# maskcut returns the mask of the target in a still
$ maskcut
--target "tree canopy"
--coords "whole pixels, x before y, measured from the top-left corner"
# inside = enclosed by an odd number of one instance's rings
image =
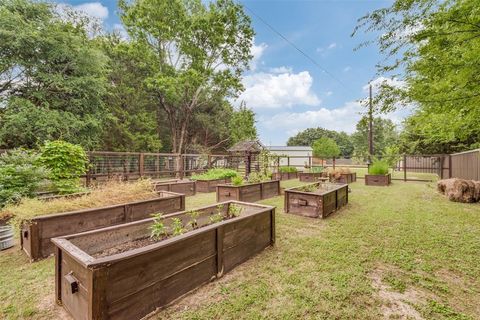
[[[322,137],[327,137],[333,139],[337,144],[340,149],[342,157],[349,158],[353,155],[354,146],[348,134],[342,131],[338,132],[333,130],[329,130],[322,128],[318,127],[316,128],[308,128],[300,132],[294,136],[289,138],[287,142],[287,146],[311,146],[314,142]]]
[[[459,151],[478,147],[480,135],[480,95],[478,91],[478,77],[480,69],[480,8],[476,1],[460,0],[423,0],[419,1],[397,0],[389,7],[376,10],[361,19],[356,31],[363,30],[381,34],[375,41],[386,59],[378,67],[379,74],[397,78],[396,85],[391,82],[383,84],[375,103],[380,111],[387,112],[403,106],[411,106],[415,112],[406,121],[403,137],[404,152],[435,153]]]
[[[330,138],[326,137],[322,137],[312,143],[314,144],[312,146],[313,150],[313,154],[315,157],[324,158],[330,158],[337,157],[341,154],[340,149],[334,140]]]

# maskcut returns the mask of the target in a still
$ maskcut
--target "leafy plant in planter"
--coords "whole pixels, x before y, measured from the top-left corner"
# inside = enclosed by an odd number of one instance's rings
[[[384,175],[388,173],[389,171],[389,167],[387,162],[380,160],[376,160],[371,164],[369,168],[368,173],[372,175]]]
[[[239,176],[234,176],[236,177],[233,177],[231,181],[234,186],[240,186],[244,184],[244,182],[243,177]]]
[[[191,219],[189,223],[191,225],[192,229],[194,229],[198,228],[197,218],[198,218],[200,214],[201,213],[195,210],[191,210],[187,212],[187,214]]]
[[[217,212],[216,214],[211,215],[209,219],[212,224],[217,223],[223,221],[224,217],[222,213],[221,212]]]
[[[298,190],[305,192],[312,192],[316,191],[318,187],[315,185],[314,184],[310,185],[303,186]]]
[[[172,227],[171,225],[172,231],[172,235],[175,236],[185,233],[186,229],[185,229],[181,219],[179,218],[172,218]]]
[[[309,171],[311,172],[309,173],[319,173],[323,172],[324,168],[323,166],[312,166]]]
[[[269,176],[259,172],[251,172],[248,178],[248,182],[251,183],[259,183],[270,180],[270,178]]]
[[[242,208],[234,203],[232,203],[229,205],[228,212],[228,216],[229,218],[238,217],[240,214],[242,210]]]
[[[279,168],[279,172],[282,173],[294,173],[298,172],[297,168],[292,166],[283,166]]]
[[[81,146],[72,144],[64,141],[53,141],[51,142],[46,142],[45,144],[41,149],[41,155],[38,160],[38,162],[49,170],[48,178],[51,180],[55,190],[62,194],[74,193],[80,191],[80,176],[86,172],[88,160],[86,153]]]
[[[163,222],[162,215],[162,213],[158,213],[153,215],[154,218],[152,226],[150,227],[151,233],[151,238],[156,240],[161,239],[166,236],[168,235],[167,232],[166,228]]]
[[[204,173],[196,175],[191,176],[190,180],[210,180],[225,179],[232,178],[238,176],[238,172],[234,170],[230,169],[218,168],[213,168]]]

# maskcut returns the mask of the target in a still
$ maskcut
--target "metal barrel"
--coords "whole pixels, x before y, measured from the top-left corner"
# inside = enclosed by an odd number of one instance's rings
[[[14,243],[14,236],[13,227],[8,225],[6,226],[0,226],[0,250],[4,250],[13,247]]]

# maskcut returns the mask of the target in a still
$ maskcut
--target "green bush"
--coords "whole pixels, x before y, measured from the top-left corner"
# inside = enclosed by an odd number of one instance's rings
[[[65,194],[77,192],[81,190],[80,183],[80,176],[86,173],[88,160],[87,156],[84,150],[81,146],[72,144],[64,141],[54,141],[46,143],[41,149],[41,155],[38,162],[49,170],[48,178],[50,179],[55,191],[57,191],[61,194]]]
[[[384,175],[388,173],[389,169],[388,163],[384,161],[378,160],[376,161],[374,161],[370,166],[368,172],[373,175]]]
[[[204,173],[191,176],[190,180],[210,180],[223,179],[232,178],[238,176],[238,172],[234,170],[230,169],[217,168],[213,168]]]
[[[251,172],[248,178],[248,182],[251,183],[258,183],[271,180],[271,176],[258,172]]]
[[[16,149],[0,155],[0,208],[9,203],[16,203],[23,197],[32,197],[42,181],[44,180],[48,171],[37,163],[39,155],[34,152],[20,149]]]
[[[292,166],[283,166],[279,168],[279,172],[282,173],[294,173],[298,172],[297,168]]]
[[[313,166],[310,168],[310,172],[313,173],[319,173],[323,172],[324,168],[323,166]]]

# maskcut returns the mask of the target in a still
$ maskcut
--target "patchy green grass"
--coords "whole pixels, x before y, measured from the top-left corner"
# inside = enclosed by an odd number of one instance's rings
[[[283,196],[261,201],[277,207],[277,242],[275,247],[266,250],[219,279],[195,291],[150,319],[360,319],[399,318],[415,315],[428,319],[480,319],[480,205],[452,203],[436,193],[434,187],[428,184],[395,182],[389,187],[366,187],[361,180],[351,185],[350,204],[345,208],[324,220],[311,219],[283,213]],[[18,248],[0,253],[0,318],[63,319],[61,309],[53,305],[53,257],[30,265]],[[215,203],[215,193],[187,197],[187,207],[191,208]],[[301,185],[297,180],[282,181],[282,187]]]
[[[429,180],[434,181],[438,180],[438,176],[436,174],[428,173],[415,172],[409,171],[407,169],[407,179],[418,180]],[[364,177],[367,172],[368,172],[367,168],[350,168],[351,171],[357,173],[357,177]],[[404,172],[402,171],[394,171],[390,168],[390,173],[392,174],[392,178],[395,179],[404,179]]]

